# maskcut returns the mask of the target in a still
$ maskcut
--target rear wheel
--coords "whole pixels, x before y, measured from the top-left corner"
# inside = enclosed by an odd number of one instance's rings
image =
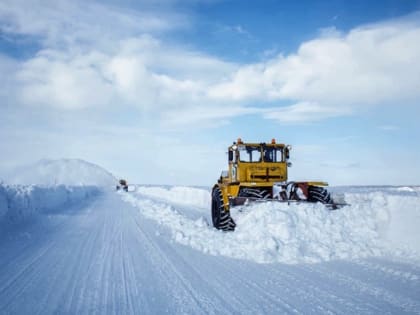
[[[316,202],[320,202],[324,204],[332,204],[333,202],[332,198],[331,198],[330,194],[325,188],[316,186],[309,186],[308,189],[308,201]]]
[[[214,188],[212,195],[212,216],[213,226],[218,229],[225,231],[233,231],[236,225],[234,221],[231,217],[229,211],[225,210],[223,202],[223,197],[220,188]]]

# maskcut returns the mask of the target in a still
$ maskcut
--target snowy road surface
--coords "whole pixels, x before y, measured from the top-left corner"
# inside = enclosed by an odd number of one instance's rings
[[[17,229],[5,228],[0,233],[0,314],[281,314],[285,313],[322,314],[420,314],[420,265],[402,259],[371,257],[349,260],[332,260],[314,263],[301,262],[287,263],[259,263],[248,258],[239,259],[218,253],[195,248],[200,244],[183,244],[186,235],[175,235],[163,218],[153,220],[151,210],[164,212],[169,210],[186,220],[175,222],[180,225],[195,221],[196,229],[205,224],[199,215],[208,209],[195,209],[193,205],[180,206],[179,201],[173,202],[139,194],[132,194],[128,197],[114,192],[106,192],[92,201],[44,217]],[[203,236],[216,236],[217,242],[229,241],[230,235],[203,226]]]

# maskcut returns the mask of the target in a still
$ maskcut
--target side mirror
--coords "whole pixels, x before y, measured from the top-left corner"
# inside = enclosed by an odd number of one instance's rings
[[[287,147],[284,149],[285,155],[285,159],[289,159],[290,157],[290,151],[289,147]]]
[[[233,160],[233,151],[229,151],[228,154],[229,163],[230,162],[234,161]]]

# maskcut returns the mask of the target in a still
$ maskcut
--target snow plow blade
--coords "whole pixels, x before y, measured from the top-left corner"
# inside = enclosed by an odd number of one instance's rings
[[[271,202],[277,202],[291,204],[310,203],[314,203],[314,202],[306,200],[283,200],[268,198],[263,199],[259,198],[247,197],[238,197],[230,199],[229,205],[233,207],[235,206],[248,205],[252,203]],[[334,203],[322,203],[324,206],[330,210],[336,210],[341,208],[345,206],[350,206],[350,204],[346,203],[338,203],[332,202]]]

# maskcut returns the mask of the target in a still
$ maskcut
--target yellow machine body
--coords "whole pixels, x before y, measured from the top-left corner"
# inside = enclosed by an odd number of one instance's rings
[[[274,139],[269,143],[245,143],[239,140],[228,147],[228,171],[223,172],[216,185],[222,193],[224,207],[227,212],[231,205],[242,204],[241,193],[245,188],[249,188],[254,191],[260,191],[264,193],[260,198],[257,196],[252,199],[267,199],[270,200],[274,197],[272,191],[274,185],[286,185],[288,180],[288,167],[292,166],[289,160],[289,154],[291,146],[280,143],[276,143]],[[298,184],[317,186],[327,186],[328,184],[324,182],[303,182]],[[248,195],[242,199],[250,199]]]

